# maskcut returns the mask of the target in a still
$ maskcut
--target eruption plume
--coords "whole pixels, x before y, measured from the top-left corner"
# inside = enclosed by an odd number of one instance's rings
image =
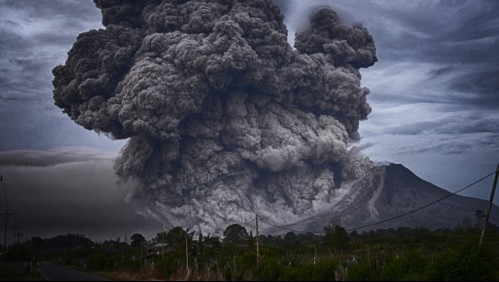
[[[140,211],[155,217],[167,226],[196,226],[204,232],[218,232],[230,222],[251,219],[255,212],[279,223],[311,215],[330,203],[341,182],[358,178],[366,161],[353,157],[347,148],[349,140],[358,138],[359,121],[366,118],[371,110],[365,99],[369,89],[361,87],[359,68],[371,66],[377,61],[373,39],[361,24],[348,27],[338,22],[335,12],[327,8],[319,9],[311,18],[311,29],[297,35],[294,50],[287,41],[287,30],[278,7],[271,0],[191,0],[157,0],[142,1],[93,0],[102,11],[104,29],[81,33],[70,51],[65,65],[54,68],[54,103],[76,122],[87,129],[105,133],[116,139],[130,139],[115,163],[115,169],[120,178],[137,180],[140,187],[133,197]]]

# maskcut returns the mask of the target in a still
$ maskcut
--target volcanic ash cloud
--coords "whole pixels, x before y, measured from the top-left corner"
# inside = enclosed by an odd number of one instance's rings
[[[369,91],[361,86],[359,68],[372,66],[377,60],[373,38],[361,24],[348,27],[340,24],[334,11],[324,7],[311,15],[311,29],[296,35],[295,50],[287,43],[287,30],[278,7],[270,1],[261,0],[243,1],[232,0],[200,1],[133,1],[93,0],[102,11],[105,29],[93,30],[80,34],[70,51],[65,65],[54,68],[54,103],[76,122],[87,129],[107,134],[116,139],[130,139],[115,163],[115,170],[120,177],[137,181],[140,187],[132,197],[140,212],[154,217],[168,226],[196,227],[205,232],[218,232],[229,223],[244,221],[253,217],[256,212],[278,223],[311,215],[329,204],[341,182],[361,176],[365,161],[352,157],[347,148],[349,140],[358,138],[359,121],[366,118],[371,110],[365,99]]]

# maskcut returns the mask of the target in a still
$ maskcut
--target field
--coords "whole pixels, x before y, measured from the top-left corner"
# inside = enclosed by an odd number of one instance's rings
[[[488,228],[482,248],[478,248],[480,230],[476,228],[466,228],[444,229],[431,231],[423,228],[411,229],[405,228],[381,230],[359,233],[348,233],[341,227],[327,228],[323,235],[287,233],[283,236],[260,235],[258,239],[259,257],[257,264],[256,237],[246,232],[245,228],[239,225],[232,225],[226,228],[223,239],[217,237],[201,236],[180,228],[158,233],[156,237],[147,242],[141,234],[134,234],[129,241],[119,239],[96,243],[81,235],[68,234],[47,239],[35,238],[10,249],[6,259],[23,259],[19,254],[35,256],[37,260],[51,260],[63,266],[76,268],[116,280],[279,280],[283,281],[314,280],[336,281],[341,280],[445,280],[468,281],[499,280],[499,230],[493,226]],[[2,279],[13,280],[43,280],[39,274],[29,272],[29,263],[8,262],[12,267],[2,264]]]

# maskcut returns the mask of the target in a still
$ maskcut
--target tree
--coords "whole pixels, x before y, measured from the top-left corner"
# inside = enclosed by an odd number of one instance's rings
[[[189,233],[189,229],[185,230],[184,230],[180,227],[174,227],[174,228],[170,230],[166,233],[167,232],[163,232],[157,233],[157,234],[153,241],[157,243],[167,243],[173,246],[184,246],[186,237],[189,242],[191,242],[193,238],[194,234],[194,232]]]
[[[79,247],[90,247],[94,245],[93,241],[88,238],[84,235],[80,234],[68,234],[64,235],[58,235],[54,237],[48,239],[44,239],[43,243],[45,247],[52,249],[69,249]]]
[[[37,249],[43,246],[43,240],[42,238],[38,236],[33,236],[30,241],[30,245],[32,249]]]
[[[131,236],[131,246],[135,248],[142,246],[146,243],[146,239],[145,238],[142,234],[138,233],[136,233]]]
[[[223,241],[226,243],[243,244],[249,237],[247,230],[242,226],[238,224],[233,224],[229,226],[228,226],[224,232],[224,234],[223,232],[224,237]]]
[[[295,233],[290,231],[291,232],[286,233],[284,237],[285,242],[294,243],[294,241],[295,241],[297,237]]]
[[[346,231],[346,229],[338,225],[337,224],[334,228],[330,226],[325,228],[326,233],[324,237],[325,241],[333,247],[333,248],[338,249],[345,249],[348,247],[348,243],[349,239],[348,234]]]
[[[480,229],[482,224],[482,220],[486,217],[486,214],[481,210],[479,209],[475,211],[475,216],[478,221],[478,228]]]

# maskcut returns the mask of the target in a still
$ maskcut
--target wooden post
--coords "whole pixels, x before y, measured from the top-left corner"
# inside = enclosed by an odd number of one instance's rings
[[[4,215],[5,217],[4,234],[4,248],[6,254],[7,248],[7,235],[8,217],[16,214],[13,212],[9,212],[6,208],[5,213],[0,214],[0,215]]]
[[[10,229],[12,229],[13,237],[13,243],[14,245],[17,237],[18,231],[19,230],[22,228],[19,226],[11,226]]]
[[[15,233],[15,235],[14,235],[17,239],[17,244],[20,244],[20,238],[22,238],[23,237],[23,233]]]
[[[485,224],[484,224],[480,238],[479,244],[479,248],[481,248],[486,228],[486,225],[487,227],[491,212],[493,206],[493,202],[496,189],[499,176],[499,164],[497,164],[496,169],[495,175],[491,192],[489,200],[489,204],[488,209],[486,215]]]
[[[188,242],[187,237],[188,235],[186,231],[185,238],[185,243],[186,259],[186,267],[187,273],[191,272],[189,270],[189,263],[188,246]]]
[[[258,215],[256,215],[256,259],[257,269],[259,266],[259,236],[258,219]]]
[[[142,265],[143,261],[142,263],[143,259],[143,246],[141,246],[140,251],[141,249],[140,258],[140,264],[139,269],[142,270]]]

